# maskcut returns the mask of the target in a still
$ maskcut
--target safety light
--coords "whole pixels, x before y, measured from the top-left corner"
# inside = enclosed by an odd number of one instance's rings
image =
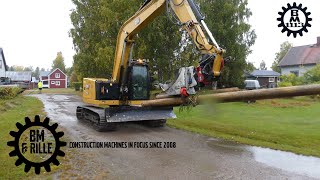
[[[137,61],[140,65],[141,63],[142,65],[143,61],[142,59],[138,59]]]

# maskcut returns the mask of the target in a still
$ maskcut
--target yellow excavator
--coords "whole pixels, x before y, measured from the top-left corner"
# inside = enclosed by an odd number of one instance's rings
[[[175,81],[162,89],[169,95],[186,96],[196,93],[194,89],[197,84],[216,79],[220,76],[224,61],[222,56],[225,50],[220,47],[214,38],[207,26],[202,15],[193,0],[145,0],[138,11],[120,27],[117,42],[113,70],[111,79],[97,78],[83,78],[83,101],[91,105],[78,106],[76,113],[78,119],[91,122],[97,131],[111,130],[115,129],[118,123],[132,121],[142,121],[147,124],[157,127],[164,126],[167,119],[176,117],[173,111],[173,107],[141,107],[142,102],[150,98],[151,77],[149,73],[147,60],[141,59],[133,59],[132,55],[133,47],[135,43],[134,38],[141,29],[145,27],[156,17],[162,12],[166,12],[169,18],[173,18],[178,20],[176,24],[180,26],[187,32],[202,55],[198,68],[190,67],[181,67]]]

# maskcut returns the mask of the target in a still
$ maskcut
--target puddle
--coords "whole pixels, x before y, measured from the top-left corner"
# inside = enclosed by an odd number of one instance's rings
[[[234,154],[242,154],[247,152],[244,145],[240,144],[238,144],[235,142],[230,141],[226,141],[219,139],[209,138],[207,141],[207,145],[212,148],[216,150],[220,150],[222,152]]]
[[[248,153],[252,154],[255,161],[265,164],[265,165],[293,173],[310,177],[320,179],[320,158],[309,156],[298,155],[293,153],[265,148],[250,146],[245,145],[236,143],[231,141],[226,141],[218,139],[212,138],[207,139],[207,145],[212,148],[222,151],[229,154],[238,155],[243,155]]]
[[[320,158],[313,157],[309,156],[298,155],[293,153],[276,150],[268,149],[269,148],[253,147],[247,147],[248,150],[253,153],[254,159],[258,162],[264,163],[265,164],[269,166],[275,167],[280,169],[298,174],[304,175],[315,178],[320,178]]]

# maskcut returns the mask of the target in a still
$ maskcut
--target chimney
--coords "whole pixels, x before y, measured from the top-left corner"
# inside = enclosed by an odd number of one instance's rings
[[[317,46],[320,46],[320,36],[318,37],[317,38]]]

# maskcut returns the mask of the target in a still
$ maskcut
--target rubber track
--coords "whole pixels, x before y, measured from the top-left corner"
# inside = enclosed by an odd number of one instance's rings
[[[107,131],[114,130],[115,128],[115,123],[111,123],[107,122],[105,113],[105,109],[101,108],[94,107],[90,106],[78,106],[77,109],[77,118],[80,120],[85,120],[90,122],[93,123],[94,126],[97,131]],[[86,117],[83,117],[84,113]]]

